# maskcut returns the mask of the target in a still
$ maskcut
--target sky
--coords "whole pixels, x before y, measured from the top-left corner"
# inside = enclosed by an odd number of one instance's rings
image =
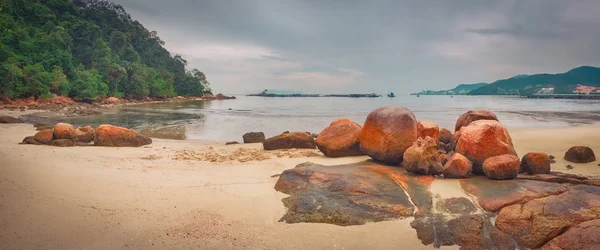
[[[188,62],[188,66],[205,72],[215,92],[234,94],[256,93],[266,89],[293,90],[305,93],[409,93],[429,89],[449,89],[464,83],[490,82],[522,74],[547,73],[561,73],[582,65],[600,66],[600,0],[430,0],[424,1],[402,0],[205,0],[112,0],[124,7],[134,20],[141,22],[149,31],[157,31],[170,53],[181,54]]]

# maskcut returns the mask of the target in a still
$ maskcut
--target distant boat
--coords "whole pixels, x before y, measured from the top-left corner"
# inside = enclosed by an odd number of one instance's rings
[[[392,92],[390,92],[390,94],[389,92],[387,96],[391,98],[394,98],[395,96],[396,95]]]
[[[415,96],[420,97],[420,95],[418,94]]]

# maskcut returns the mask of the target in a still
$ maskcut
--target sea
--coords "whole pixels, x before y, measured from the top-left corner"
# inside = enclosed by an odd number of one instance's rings
[[[111,124],[131,128],[138,131],[146,128],[177,127],[187,140],[219,141],[241,141],[244,132],[263,132],[269,137],[288,131],[297,131],[318,133],[336,119],[347,118],[363,125],[368,114],[375,109],[384,106],[404,106],[411,110],[418,120],[425,120],[435,122],[442,128],[447,128],[452,131],[458,117],[469,110],[486,109],[495,112],[501,121],[508,129],[561,127],[595,123],[600,120],[600,101],[596,100],[532,99],[510,96],[424,96],[400,95],[393,98],[384,97],[376,98],[312,97],[255,97],[239,96],[232,100],[195,101],[176,103],[162,103],[127,106],[114,109],[101,115],[59,119],[78,125],[88,125]]]

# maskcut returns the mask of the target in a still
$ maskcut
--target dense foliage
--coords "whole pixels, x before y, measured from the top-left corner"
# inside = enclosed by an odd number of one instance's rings
[[[16,98],[49,96],[53,94],[68,95],[77,100],[85,101],[94,100],[98,96],[111,96],[131,98],[186,96],[197,96],[210,91],[205,74],[197,70],[186,71],[186,61],[178,55],[173,56],[163,47],[164,43],[157,35],[156,31],[149,31],[129,16],[121,6],[107,1],[92,0],[0,0],[0,96]]]
[[[469,93],[471,95],[486,95],[509,94],[521,94],[521,95],[534,93],[540,89],[546,87],[555,89],[554,94],[572,93],[577,84],[600,87],[600,68],[585,66],[575,68],[567,72],[558,74],[548,74],[520,75],[507,79],[499,80],[474,90]]]

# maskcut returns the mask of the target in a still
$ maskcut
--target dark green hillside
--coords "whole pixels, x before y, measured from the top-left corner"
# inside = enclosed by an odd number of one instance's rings
[[[141,99],[147,97],[165,98],[178,95],[187,96],[197,96],[210,91],[205,74],[195,69],[190,71],[186,71],[186,61],[177,55],[173,56],[163,47],[164,43],[154,31],[149,31],[140,23],[131,19],[122,7],[108,1],[90,0],[0,0],[0,97],[18,98],[51,96],[53,94],[70,96],[77,100],[88,101],[100,96],[112,96]]]

